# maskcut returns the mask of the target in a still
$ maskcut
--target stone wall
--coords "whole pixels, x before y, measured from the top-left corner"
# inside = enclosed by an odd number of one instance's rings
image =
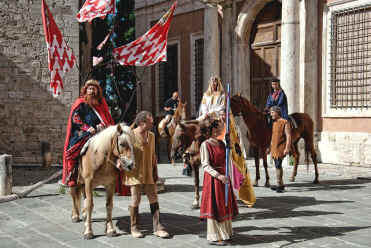
[[[318,144],[322,161],[324,163],[342,164],[349,165],[371,167],[371,133],[353,132],[329,132],[323,131],[320,135],[320,140]]]
[[[76,67],[68,73],[63,81],[65,90],[60,98],[53,98],[49,88],[50,73],[48,69],[47,58],[47,53],[41,16],[41,0],[0,1],[0,128],[0,153],[13,154],[14,163],[22,164],[41,163],[41,143],[49,142],[53,157],[53,163],[61,163],[66,124],[70,104],[78,95],[79,84],[78,79],[78,72]],[[78,1],[72,0],[46,0],[56,22],[68,43],[78,59],[79,28],[75,16],[78,10]]]

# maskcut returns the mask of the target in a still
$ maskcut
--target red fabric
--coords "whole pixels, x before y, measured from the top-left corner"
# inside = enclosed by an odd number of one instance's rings
[[[278,91],[274,91],[272,94],[272,98],[275,100],[273,101],[277,101],[278,98],[280,93],[281,93],[281,90],[276,90]]]
[[[60,95],[63,85],[62,79],[65,73],[72,69],[76,61],[76,59],[73,53],[71,48],[66,43],[61,32],[56,24],[52,15],[47,5],[44,0],[42,0],[42,7],[41,9],[43,26],[45,35],[45,39],[47,44],[48,54],[48,60],[49,68],[51,75],[50,87],[53,88],[53,95],[56,96]]]
[[[66,180],[68,176],[72,173],[73,168],[75,167],[76,161],[75,161],[68,156],[67,151],[70,139],[71,131],[72,119],[72,115],[75,110],[83,103],[87,103],[83,97],[79,97],[74,103],[71,108],[70,115],[69,113],[67,128],[66,132],[66,136],[63,154],[63,171],[62,180],[63,184],[66,184]],[[104,98],[102,98],[102,103],[96,106],[94,106],[95,109],[99,114],[102,119],[105,126],[113,125],[114,123],[109,111],[108,106]],[[72,177],[71,177],[69,183],[68,181],[68,186],[74,186],[76,183],[76,178]]]
[[[167,41],[168,33],[175,9],[177,2],[175,1],[170,10],[149,30],[145,34],[134,41],[130,43],[124,45],[113,49],[113,55],[117,62],[123,65],[148,66],[153,65],[157,63],[162,61],[166,61],[167,57],[166,53],[167,49]]]
[[[236,200],[232,191],[231,187],[228,187],[229,192],[228,195],[228,204],[226,208],[225,203],[225,184],[219,180],[213,177],[205,171],[204,176],[202,195],[201,205],[200,210],[200,218],[209,218],[214,219],[220,222],[231,219],[238,214],[238,209],[237,205]],[[207,146],[209,153],[209,158],[211,166],[221,174],[225,175],[225,147],[223,142],[219,141],[219,145],[213,145],[207,142]]]
[[[106,15],[115,13],[115,0],[86,0],[76,17],[79,23],[80,22],[92,22],[93,19],[98,17],[104,19]]]

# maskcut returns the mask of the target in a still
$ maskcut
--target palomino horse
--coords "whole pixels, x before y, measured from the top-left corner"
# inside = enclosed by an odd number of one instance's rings
[[[179,103],[175,112],[173,116],[168,115],[166,116],[159,122],[158,127],[158,132],[160,136],[160,137],[169,139],[168,140],[168,157],[170,161],[171,159],[170,153],[171,145],[171,138],[173,135],[175,131],[175,129],[178,123],[186,118],[185,114],[186,114],[186,103],[179,102]]]
[[[78,185],[70,190],[73,202],[72,217],[73,222],[79,222],[81,195],[84,186],[86,196],[84,210],[86,217],[85,222],[84,239],[90,239],[94,237],[91,222],[91,218],[93,206],[93,189],[102,184],[106,190],[106,209],[107,213],[106,222],[106,236],[111,237],[117,234],[112,222],[113,195],[115,188],[116,180],[118,176],[119,170],[131,170],[135,165],[134,152],[133,148],[134,140],[134,136],[130,127],[120,124],[109,127],[92,137],[85,145],[82,150],[82,155],[80,163],[78,181]]]
[[[192,204],[192,208],[195,209],[199,207],[199,168],[201,164],[200,157],[200,149],[201,143],[209,137],[207,129],[210,124],[211,120],[207,119],[203,121],[192,120],[190,121],[181,122],[177,125],[172,139],[171,155],[172,161],[183,157],[184,161],[189,165],[190,165],[194,173],[195,198]]]
[[[266,175],[265,187],[270,187],[267,165],[267,160],[266,149],[270,146],[272,131],[268,126],[264,113],[257,110],[257,108],[251,104],[247,99],[239,95],[236,95],[231,98],[231,109],[234,116],[242,115],[242,116],[247,127],[247,137],[254,151],[255,164],[256,168],[256,177],[254,186],[258,186],[258,182],[260,178],[259,165],[259,158],[263,158],[263,162]],[[297,123],[297,128],[292,129],[292,137],[293,149],[292,154],[294,158],[294,169],[290,181],[295,181],[295,177],[297,174],[297,170],[299,159],[298,141],[303,137],[305,143],[306,160],[309,164],[308,157],[309,152],[315,167],[315,178],[313,183],[319,183],[318,178],[317,157],[315,152],[313,139],[314,131],[313,122],[309,115],[305,113],[295,113],[291,115]]]

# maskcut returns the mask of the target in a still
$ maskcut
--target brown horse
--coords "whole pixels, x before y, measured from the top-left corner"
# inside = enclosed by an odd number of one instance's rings
[[[167,138],[168,144],[168,158],[173,162],[170,155],[171,145],[171,138],[173,135],[175,131],[175,129],[177,125],[181,120],[185,120],[186,116],[186,101],[185,103],[179,102],[179,103],[175,112],[173,116],[168,115],[163,118],[159,123],[157,128],[159,136],[163,138]]]
[[[241,114],[247,127],[247,137],[254,151],[255,164],[256,170],[256,177],[254,186],[258,186],[258,182],[260,178],[259,165],[259,159],[262,158],[264,167],[265,168],[266,178],[265,186],[270,187],[266,151],[270,146],[272,131],[268,126],[265,115],[263,112],[258,111],[256,107],[251,104],[247,99],[239,95],[236,95],[231,98],[231,108],[233,115],[238,116]],[[297,128],[292,129],[292,137],[293,149],[291,152],[294,158],[294,169],[290,181],[295,181],[295,177],[297,174],[297,170],[300,154],[298,148],[298,142],[302,137],[305,142],[305,151],[307,164],[308,162],[308,155],[310,152],[315,170],[315,178],[313,183],[319,183],[318,178],[317,156],[314,147],[314,137],[313,139],[314,132],[313,121],[307,113],[295,113],[291,115],[297,123]]]
[[[193,120],[181,122],[177,125],[172,139],[171,155],[172,161],[183,157],[183,161],[190,166],[194,172],[195,199],[192,204],[192,208],[195,209],[199,207],[199,168],[201,164],[200,157],[200,149],[201,143],[209,137],[208,131],[207,130],[211,123],[211,119],[207,119],[202,121]]]
[[[107,213],[106,222],[106,235],[110,237],[115,236],[116,232],[112,222],[113,195],[115,189],[116,179],[118,178],[119,170],[131,170],[135,165],[134,152],[133,148],[134,140],[134,136],[130,127],[120,124],[109,127],[92,137],[85,145],[82,150],[82,155],[79,168],[78,185],[70,189],[73,202],[72,217],[73,222],[79,221],[81,197],[81,192],[85,191],[86,198],[84,202],[85,204],[83,212],[86,214],[84,236],[85,240],[93,238],[93,234],[91,222],[92,222],[91,216],[93,207],[93,189],[102,184],[106,190],[106,209]]]

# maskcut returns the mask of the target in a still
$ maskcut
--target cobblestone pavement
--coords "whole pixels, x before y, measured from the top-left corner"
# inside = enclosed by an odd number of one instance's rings
[[[233,221],[234,236],[231,246],[238,247],[325,247],[348,248],[357,247],[362,248],[371,247],[371,169],[320,164],[320,185],[314,185],[310,182],[314,179],[312,166],[308,173],[305,166],[300,167],[296,182],[289,184],[288,179],[292,169],[285,167],[285,182],[288,186],[285,193],[279,194],[264,187],[256,187],[257,203],[252,209],[240,204],[240,215]],[[0,247],[35,247],[39,248],[64,247],[133,247],[137,248],[160,247],[209,247],[205,237],[206,225],[198,219],[199,211],[190,209],[193,198],[193,179],[181,175],[182,165],[160,164],[159,169],[160,176],[166,179],[166,192],[159,195],[162,221],[172,235],[172,239],[164,240],[153,236],[151,232],[151,217],[147,199],[144,196],[140,208],[142,228],[146,235],[144,239],[134,239],[128,233],[129,218],[128,207],[129,199],[125,197],[114,197],[113,219],[120,236],[109,238],[104,235],[105,199],[103,190],[97,192],[102,197],[96,196],[93,217],[93,229],[96,236],[93,240],[82,240],[83,223],[70,223],[71,201],[69,194],[59,194],[58,184],[48,184],[35,191],[27,198],[0,204]],[[275,183],[275,172],[270,167],[271,183]],[[250,173],[254,179],[255,169],[250,166]],[[259,183],[264,185],[264,179]],[[263,169],[260,174],[264,177]],[[16,187],[14,191],[21,190]]]

